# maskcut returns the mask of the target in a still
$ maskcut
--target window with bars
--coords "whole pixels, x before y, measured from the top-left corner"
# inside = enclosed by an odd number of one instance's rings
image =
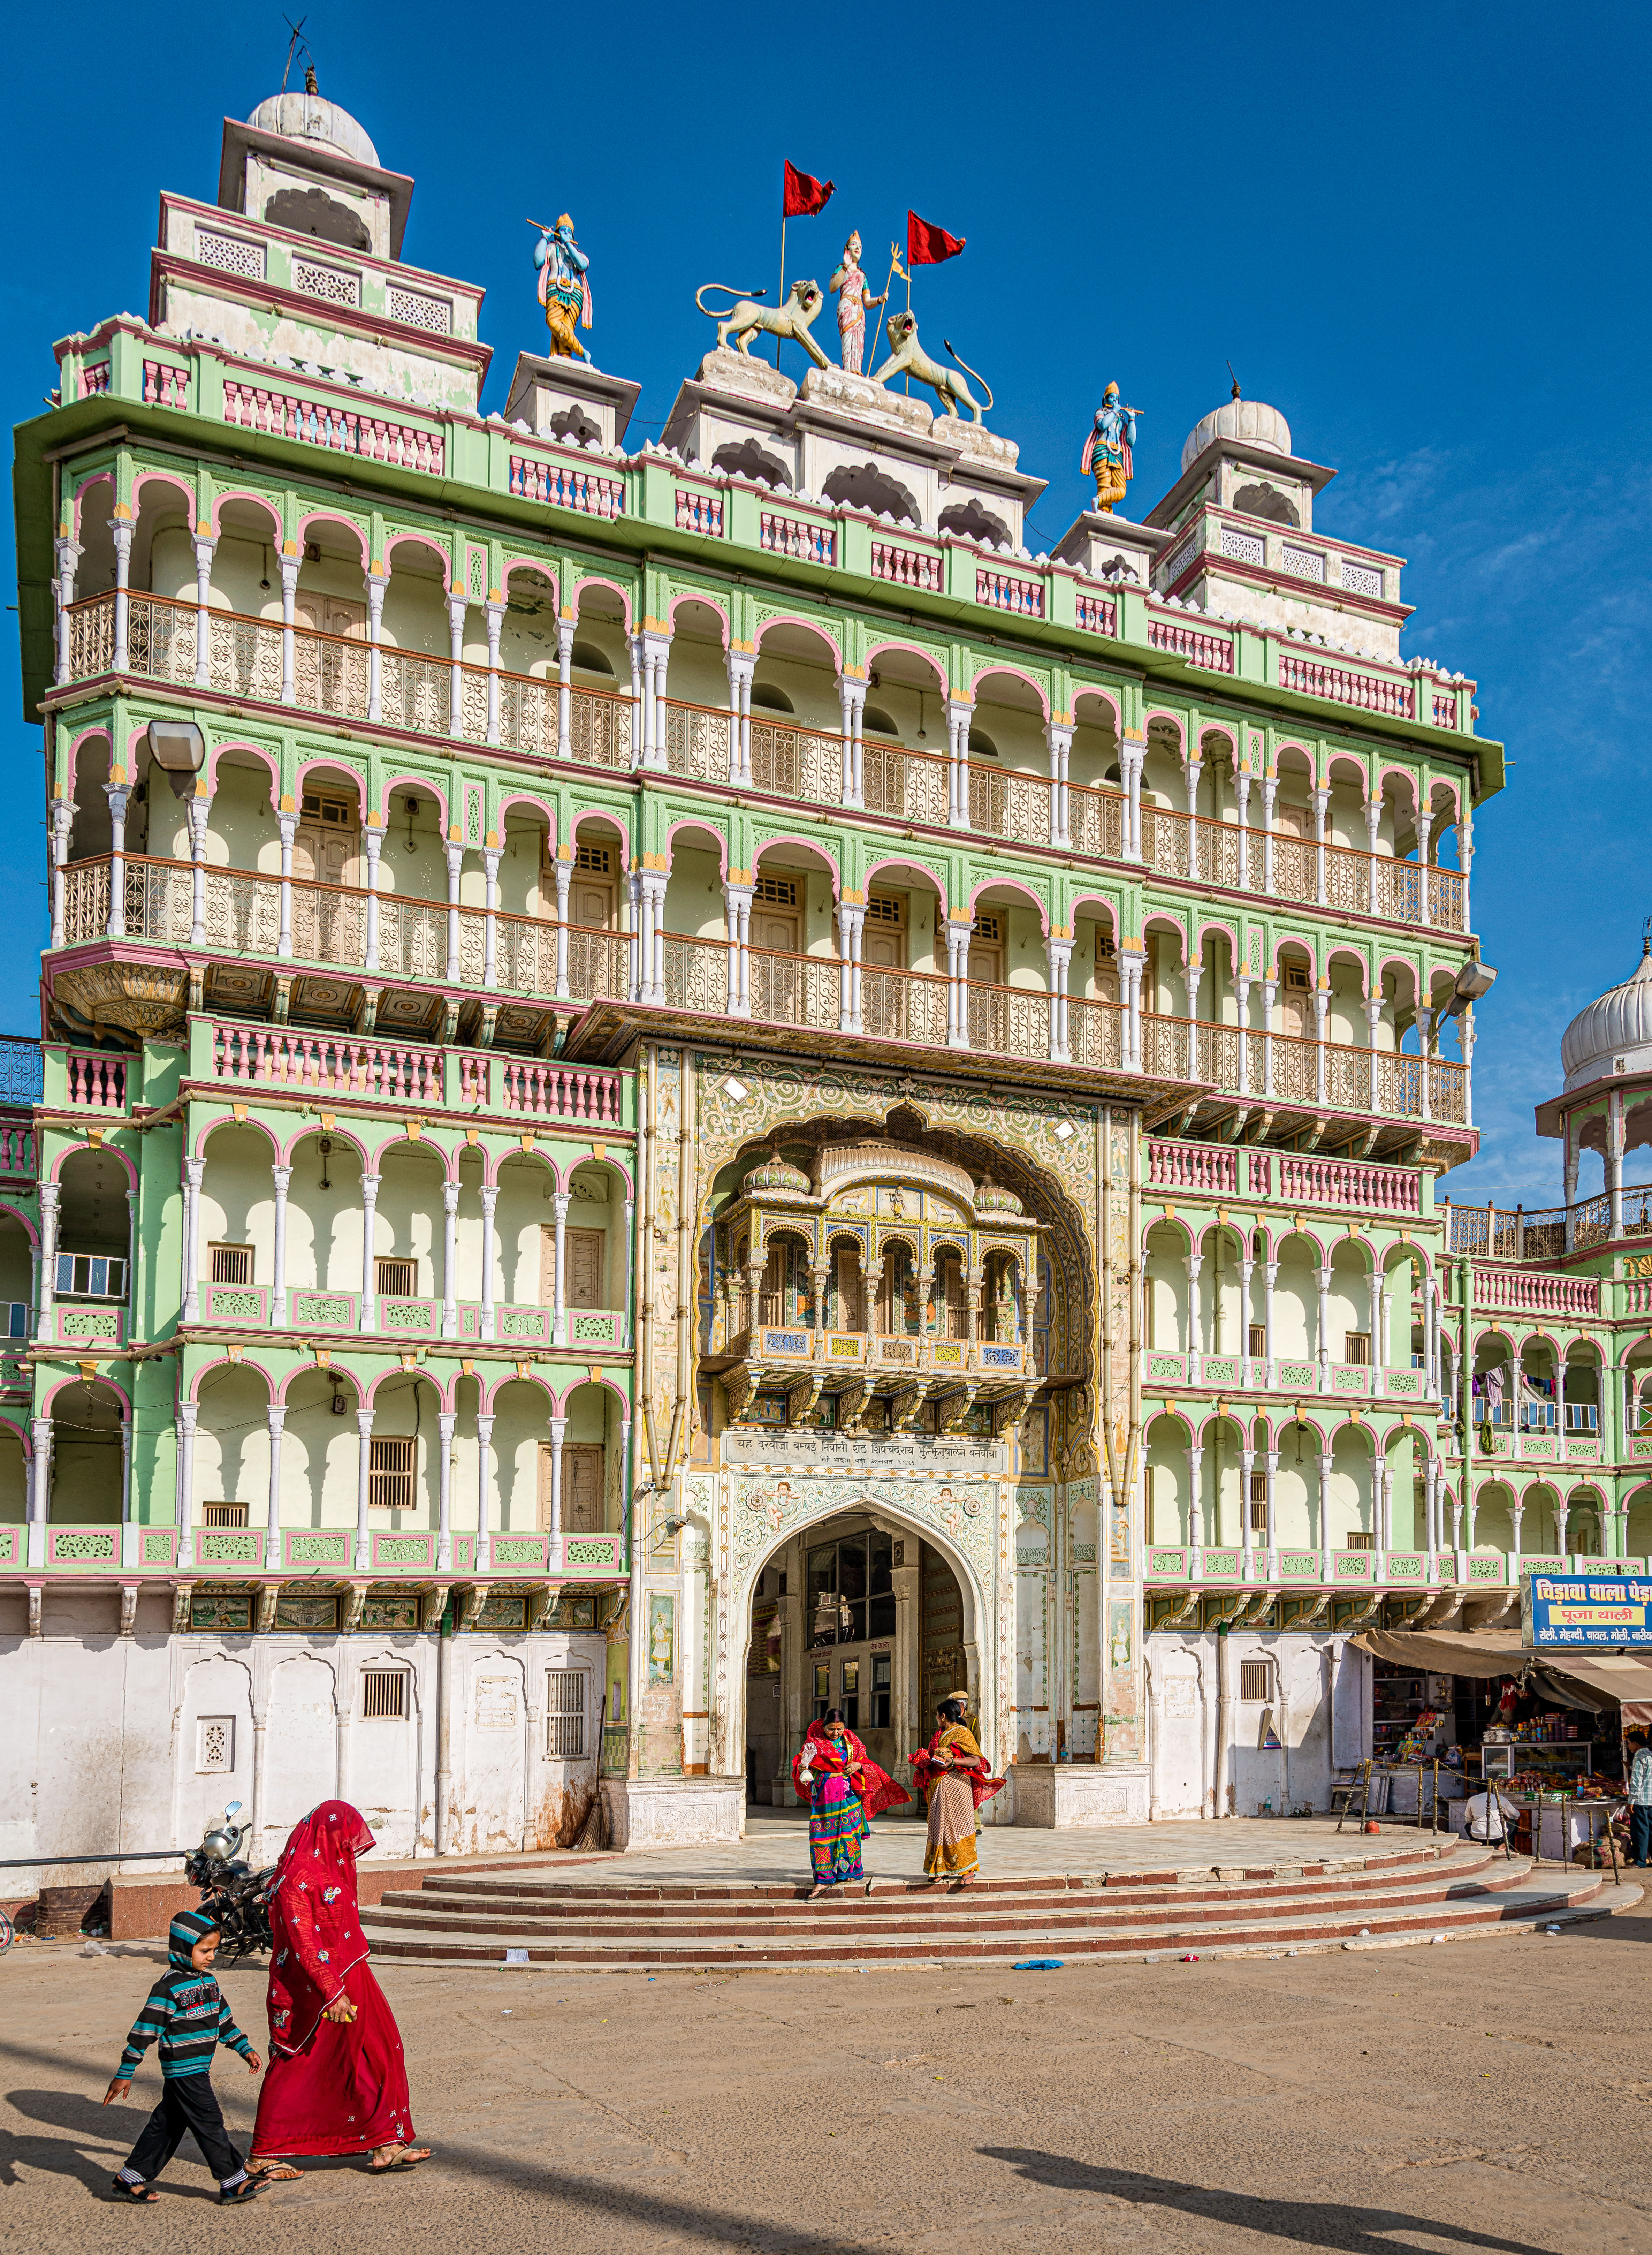
[[[581,1669],[546,1671],[547,1756],[552,1759],[576,1760],[584,1757],[587,1674]]]
[[[1368,1367],[1371,1362],[1371,1337],[1368,1331],[1349,1331],[1345,1336],[1345,1364]]]
[[[575,866],[577,869],[591,874],[607,875],[613,874],[612,848],[605,845],[579,843],[576,847]]]
[[[127,1262],[125,1259],[65,1253],[57,1255],[54,1290],[58,1296],[122,1300],[126,1296]]]
[[[1252,1470],[1249,1481],[1249,1504],[1251,1532],[1265,1533],[1267,1526],[1267,1476],[1265,1471]]]
[[[760,876],[753,888],[753,897],[756,902],[771,906],[794,908],[798,906],[798,886],[795,879],[774,876]]]
[[[1003,937],[1002,919],[997,914],[981,913],[975,918],[974,935],[979,940],[995,944],[1001,943]]]
[[[254,1282],[254,1251],[250,1245],[218,1242],[209,1245],[209,1281],[214,1284],[250,1285]]]
[[[220,1500],[205,1502],[201,1507],[201,1525],[205,1528],[246,1528],[249,1523],[249,1508],[248,1503]]]
[[[1283,983],[1285,992],[1294,994],[1307,994],[1312,989],[1308,967],[1304,964],[1287,962],[1283,966]]]
[[[904,927],[906,920],[906,905],[904,896],[872,893],[866,903],[865,914],[867,922],[895,927]]]
[[[364,1669],[361,1674],[362,1718],[368,1719],[405,1719],[410,1713],[409,1693],[409,1671],[402,1668]]]
[[[1273,1697],[1273,1668],[1270,1660],[1260,1658],[1241,1660],[1239,1697],[1242,1703],[1270,1704]]]
[[[374,1259],[375,1292],[381,1297],[410,1298],[415,1296],[416,1289],[416,1263],[414,1260],[397,1257],[381,1256]]]
[[[1248,1326],[1248,1353],[1251,1359],[1263,1359],[1266,1354],[1266,1331],[1264,1324],[1252,1324]]]
[[[1343,1546],[1347,1550],[1359,1552],[1372,1552],[1376,1547],[1375,1533],[1368,1531],[1355,1531],[1348,1535]]]
[[[369,1507],[375,1509],[406,1510],[413,1507],[413,1493],[415,1440],[410,1437],[403,1438],[372,1438],[369,1444]]]

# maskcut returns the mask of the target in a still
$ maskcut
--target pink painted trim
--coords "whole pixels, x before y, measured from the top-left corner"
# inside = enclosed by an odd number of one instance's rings
[[[587,588],[600,587],[619,597],[622,605],[622,615],[627,633],[634,629],[634,611],[632,596],[624,587],[614,580],[595,573],[575,580],[569,592],[576,618],[579,615],[581,600]],[[567,608],[565,603],[558,608]]]
[[[197,496],[194,488],[176,474],[162,469],[144,469],[136,475],[133,485],[134,518],[141,515],[143,488],[150,483],[158,483],[179,495],[185,501],[191,533],[196,530]]]
[[[368,1160],[368,1147],[360,1135],[336,1121],[331,1129],[322,1128],[318,1121],[309,1123],[298,1128],[281,1150],[281,1163],[290,1163],[307,1139],[326,1134],[332,1138],[336,1150],[340,1142],[356,1153],[365,1172],[374,1171]],[[326,1096],[339,1092],[319,1089],[313,1096],[319,1108],[324,1107]]]
[[[757,640],[757,655],[761,656],[763,639],[775,629],[783,625],[792,625],[813,636],[831,653],[835,677],[842,675],[844,661],[842,650],[817,620],[800,614],[779,613],[766,619]]]
[[[74,488],[71,517],[74,537],[77,543],[81,542],[83,506],[93,489],[100,484],[107,484],[109,489],[108,509],[114,509],[115,474],[111,468],[101,468],[92,473]]]
[[[190,1153],[191,1157],[205,1158],[209,1156],[207,1147],[213,1136],[221,1131],[231,1130],[240,1133],[253,1132],[262,1137],[271,1156],[271,1164],[280,1163],[280,1146],[276,1134],[263,1121],[249,1115],[244,1122],[230,1117],[221,1117],[209,1121],[198,1129],[193,1147]]]
[[[269,774],[272,810],[280,795],[280,773],[278,759],[264,747],[252,741],[233,738],[214,744],[207,755],[204,772],[214,795],[218,787],[218,769],[224,754],[233,750],[250,756]]]
[[[978,705],[982,681],[996,677],[1012,678],[1032,689],[1039,699],[1040,711],[1047,724],[1050,709],[1047,692],[1036,678],[1024,669],[996,660],[984,665],[972,678],[970,686],[970,695]]]
[[[126,1388],[112,1378],[101,1375],[90,1382],[94,1387],[104,1387],[116,1395],[123,1406],[126,1418],[130,1419],[133,1414],[131,1397]],[[59,1379],[43,1396],[38,1414],[46,1414],[54,1400],[70,1387],[80,1385],[82,1381],[77,1377]]]
[[[673,596],[668,607],[667,619],[674,627],[677,609],[685,603],[692,602],[714,613],[722,622],[721,647],[726,655],[730,629],[729,607],[715,601],[709,594],[683,592]]]
[[[668,860],[679,833],[688,832],[693,838],[703,839],[716,849],[719,875],[726,881],[728,868],[727,837],[696,818],[684,817],[670,824],[666,841]]]
[[[936,689],[942,696],[950,698],[953,694],[944,670],[934,657],[933,652],[905,639],[891,636],[869,647],[864,654],[863,665],[869,670],[873,662],[886,650],[898,650],[913,657],[931,671]]]
[[[190,1383],[190,1390],[185,1398],[189,1402],[198,1404],[200,1397],[200,1391],[202,1381],[207,1373],[224,1368],[233,1368],[254,1371],[265,1380],[268,1401],[274,1401],[276,1380],[270,1369],[261,1362],[244,1356],[234,1361],[226,1353],[213,1360],[200,1365]]]
[[[66,1148],[54,1158],[51,1173],[44,1179],[54,1183],[60,1182],[62,1170],[70,1159],[91,1151],[93,1147],[88,1140]],[[137,1173],[133,1163],[118,1146],[106,1141],[100,1148],[102,1153],[111,1156],[126,1170],[129,1187],[136,1189],[137,1185]],[[124,1115],[116,1115],[112,1128],[125,1125]]]
[[[393,572],[393,559],[396,551],[402,545],[412,545],[435,557],[441,565],[444,595],[458,592],[452,585],[451,550],[444,549],[430,534],[405,530],[390,535],[386,539],[385,558]]]
[[[336,509],[315,509],[305,512],[297,525],[297,537],[301,554],[312,526],[319,524],[336,525],[346,530],[358,543],[360,558],[365,580],[369,561],[369,535],[361,526]]]
[[[326,1342],[332,1358],[325,1370],[312,1360],[288,1372],[282,1380],[276,1399],[276,1406],[290,1405],[291,1388],[300,1380],[307,1377],[320,1377],[330,1382],[335,1376],[351,1390],[358,1407],[366,1407],[360,1380],[354,1372],[338,1358],[354,1344],[352,1334],[342,1334],[337,1345]],[[318,1402],[314,1407],[324,1408],[325,1402]]]
[[[811,838],[797,833],[781,832],[765,839],[760,845],[754,847],[752,868],[754,876],[760,873],[764,855],[782,846],[801,847],[819,857],[831,875],[834,899],[838,897],[841,888],[841,865],[837,858],[825,848],[817,838]],[[808,867],[818,873],[818,863],[810,863]]]
[[[628,861],[631,852],[631,834],[627,818],[622,812],[613,811],[599,807],[588,807],[579,811],[573,816],[569,833],[570,840],[577,844],[582,825],[601,820],[611,824],[619,832],[619,845],[622,858]],[[616,872],[616,876],[623,876],[626,873],[623,868]]]
[[[1035,908],[1040,915],[1041,934],[1047,939],[1051,923],[1047,904],[1040,901],[1019,879],[989,875],[982,878],[974,887],[968,897],[967,906],[971,916],[976,914],[977,903],[983,892],[996,887],[1011,891]]]

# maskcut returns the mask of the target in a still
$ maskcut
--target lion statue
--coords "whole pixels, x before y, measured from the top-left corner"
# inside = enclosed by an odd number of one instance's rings
[[[824,301],[820,287],[815,280],[794,280],[784,306],[775,310],[755,303],[762,291],[742,296],[730,285],[706,283],[695,294],[699,309],[718,322],[718,346],[725,349],[732,335],[738,350],[749,357],[752,336],[766,334],[800,344],[820,369],[828,368],[829,361],[810,334],[810,327]],[[723,318],[703,304],[705,289],[725,292],[738,300]]]
[[[872,373],[871,381],[883,386],[890,377],[905,374],[934,390],[945,412],[956,416],[962,407],[970,410],[976,423],[983,423],[983,411],[962,377],[932,360],[920,345],[916,319],[908,310],[891,315],[886,328],[892,350],[890,357]],[[962,362],[948,341],[943,340],[944,348],[954,360],[983,386],[988,409],[993,405],[993,393],[979,373]]]

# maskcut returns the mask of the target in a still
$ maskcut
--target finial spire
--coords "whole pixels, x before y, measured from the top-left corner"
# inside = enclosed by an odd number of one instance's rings
[[[1230,360],[1226,362],[1232,382],[1231,398],[1235,401],[1240,400],[1242,397],[1241,386]]]

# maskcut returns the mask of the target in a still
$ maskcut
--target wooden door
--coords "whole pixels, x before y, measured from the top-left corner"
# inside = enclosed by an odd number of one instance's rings
[[[839,1247],[835,1255],[836,1290],[836,1328],[841,1331],[859,1331],[864,1329],[860,1268],[858,1252],[853,1247]]]
[[[607,931],[614,928],[614,889],[612,881],[592,878],[578,873],[570,889],[569,919],[574,925],[594,931]]]
[[[863,937],[862,1015],[867,1033],[900,1038],[905,1033],[904,984],[900,980],[876,974],[904,970],[904,936],[897,931],[867,929]]]
[[[565,1231],[565,1304],[571,1309],[599,1309],[606,1306],[606,1237],[602,1230],[578,1228]]]
[[[603,1531],[606,1517],[606,1452],[603,1444],[564,1445],[562,1453],[561,1480],[561,1524],[564,1534]],[[537,1520],[540,1531],[549,1531],[551,1524],[552,1482],[552,1451],[550,1444],[541,1444]]]
[[[777,1327],[785,1325],[789,1319],[788,1290],[792,1247],[788,1242],[768,1247],[760,1295],[759,1322],[762,1326]]]
[[[962,1266],[958,1255],[946,1253],[942,1257],[942,1279],[943,1296],[942,1337],[960,1341],[968,1336],[968,1308]]]
[[[305,589],[295,594],[294,624],[318,632],[346,639],[365,642],[368,638],[366,604]]]

